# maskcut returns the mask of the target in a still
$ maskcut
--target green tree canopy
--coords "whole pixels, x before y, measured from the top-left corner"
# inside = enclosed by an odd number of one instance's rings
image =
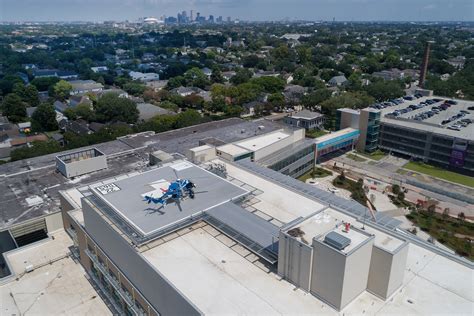
[[[37,107],[32,116],[32,129],[35,131],[53,131],[58,129],[58,125],[56,119],[56,113],[54,108],[52,104],[46,103],[42,103]]]
[[[25,102],[22,101],[21,97],[13,93],[9,93],[4,99],[1,106],[2,112],[4,116],[8,117],[8,119],[14,123],[20,122],[25,119],[27,115]]]
[[[365,87],[365,91],[377,101],[385,101],[391,99],[402,97],[404,95],[404,91],[400,82],[396,81],[386,81],[380,80],[382,81],[377,81],[372,83]]]
[[[134,123],[138,120],[139,112],[137,108],[136,103],[131,100],[124,98],[119,97],[117,94],[111,93],[107,93],[98,100],[95,106],[95,110],[97,118],[100,122],[115,122],[119,121],[129,123]]]
[[[72,85],[68,82],[64,80],[60,80],[55,84],[53,88],[54,94],[56,97],[63,101],[69,96],[72,89]]]
[[[234,76],[230,79],[231,83],[232,83],[236,85],[248,82],[252,77],[253,76],[253,72],[250,70],[246,68],[241,68],[236,71],[236,75]]]

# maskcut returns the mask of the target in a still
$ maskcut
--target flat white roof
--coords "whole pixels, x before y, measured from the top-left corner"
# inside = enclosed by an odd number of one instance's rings
[[[207,145],[204,145],[196,147],[190,149],[190,151],[197,152],[199,152],[211,149],[213,148],[212,146],[205,144]]]
[[[251,206],[257,210],[256,215],[264,216],[269,218],[273,218],[281,222],[286,223],[294,220],[300,217],[305,217],[319,210],[322,210],[325,206],[322,204],[303,196],[297,192],[291,191],[283,187],[262,178],[231,164],[225,163],[228,175],[232,177],[237,181],[249,185],[263,192],[256,196],[256,200]],[[220,159],[216,161],[223,163]],[[232,183],[236,183],[234,180]]]
[[[192,231],[141,254],[206,315],[237,315],[311,314],[320,313],[337,315],[335,311],[308,293],[295,289],[294,285],[281,279],[278,275],[272,272],[265,271],[231,248],[227,237],[221,235],[214,237],[203,228]]]
[[[361,245],[367,241],[371,237],[366,234],[360,231],[350,228],[347,232],[344,225],[341,225],[336,228],[332,229],[331,231],[321,235],[318,239],[320,242],[325,244],[329,247],[337,250],[337,249],[329,245],[324,242],[326,235],[331,232],[335,232],[349,239],[350,239],[350,244],[343,249],[338,251],[343,252],[341,253],[347,254]]]
[[[284,314],[292,315],[299,314],[310,314],[339,315],[336,311],[317,298],[297,288],[260,263],[252,254],[210,226],[206,225],[141,253],[146,260],[157,269],[196,306],[205,314],[213,315],[248,314],[257,315]],[[365,291],[345,308],[342,312],[348,314],[382,315],[386,314],[399,315],[403,314],[416,315],[472,315],[474,298],[472,285],[473,273],[470,269],[418,246],[410,244],[408,254],[407,265],[402,286],[393,296],[385,301]]]
[[[245,154],[250,152],[250,151],[246,149],[241,147],[234,144],[228,144],[221,146],[217,147],[217,150],[221,151],[234,157]]]
[[[352,217],[341,213],[331,208],[327,208],[322,211],[307,218],[302,222],[288,228],[287,231],[297,227],[304,233],[303,238],[310,244],[313,237],[322,235],[321,241],[323,240],[325,235],[331,231],[334,231],[337,225],[336,231],[352,240],[351,234],[343,232],[344,228],[343,222],[347,222],[359,228],[362,228],[362,224]],[[401,239],[366,225],[364,225],[364,231],[369,234],[375,236],[374,241],[374,245],[390,252],[396,251],[405,242]],[[351,250],[353,245],[359,240],[358,236],[353,236],[356,237],[351,244],[352,246],[347,247],[343,252],[347,252]]]
[[[278,142],[291,136],[289,134],[282,131],[276,131],[274,132],[265,134],[261,136],[255,137],[236,143],[239,146],[247,149],[251,151],[256,151],[270,145]]]
[[[390,235],[375,229],[369,226],[365,225],[365,231],[370,234],[375,235],[374,244],[376,246],[382,249],[386,250],[390,252],[394,252],[396,250],[406,242],[403,240],[392,235]]]

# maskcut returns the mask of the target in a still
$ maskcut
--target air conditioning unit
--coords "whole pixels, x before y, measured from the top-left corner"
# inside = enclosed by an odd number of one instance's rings
[[[33,271],[34,270],[34,266],[30,264],[31,265],[27,265],[25,268],[25,272],[28,273]]]

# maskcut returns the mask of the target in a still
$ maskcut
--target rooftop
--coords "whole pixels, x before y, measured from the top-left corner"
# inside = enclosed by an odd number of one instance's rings
[[[417,121],[412,119],[417,115],[431,110],[434,106],[438,106],[442,105],[444,100],[453,100],[440,97],[423,97],[418,99],[410,101],[406,101],[398,105],[389,107],[382,109],[381,118],[382,121],[388,123],[404,127],[416,129],[422,131],[430,132],[448,136],[472,140],[474,140],[474,124],[471,124],[466,127],[461,127],[459,131],[448,129],[449,126],[462,119],[470,119],[474,121],[474,110],[469,110],[468,107],[474,107],[474,101],[456,100],[457,104],[456,105],[452,105],[444,111],[442,111],[422,121]],[[441,99],[442,101],[431,104],[400,115],[397,117],[384,116],[396,110],[401,110],[407,108],[411,105],[416,105],[429,99]],[[466,110],[469,113],[444,125],[440,124],[445,120],[446,120],[459,113]]]
[[[307,110],[303,110],[295,113],[291,115],[292,118],[297,119],[305,119],[310,120],[318,118],[324,116],[320,113]]]
[[[220,314],[227,313],[252,314],[256,313],[275,314],[338,314],[333,309],[310,294],[303,291],[279,277],[274,269],[224,234],[207,224],[203,223],[179,232],[142,252],[143,257],[192,302],[204,314]],[[344,309],[344,313],[355,314],[379,314],[391,313],[430,314],[434,313],[447,314],[470,314],[474,295],[470,279],[465,276],[472,275],[472,270],[424,248],[411,243],[408,252],[408,261],[402,286],[391,299],[385,301],[367,292],[363,293]],[[396,249],[403,240],[375,228],[366,226],[366,232],[361,234],[362,223],[349,216],[331,208],[326,208],[322,205],[294,191],[274,183],[240,168],[236,165],[227,163],[228,180],[237,185],[243,186],[248,185],[253,186],[260,191],[250,202],[247,209],[268,221],[283,224],[305,217],[300,226],[310,238],[322,232],[327,233],[333,231],[335,222],[351,220],[354,228],[347,233],[339,232],[352,240],[351,245],[343,250],[349,252],[374,234],[374,245],[384,245],[389,249]],[[321,216],[321,223],[315,223],[317,213]],[[204,292],[202,284],[207,284]]]
[[[125,175],[118,178],[106,180],[89,186],[92,192],[109,206],[120,217],[112,216],[120,228],[124,224],[120,221],[125,221],[139,235],[143,237],[158,233],[162,230],[179,222],[234,199],[247,194],[248,192],[213,174],[186,161],[177,161],[169,165],[142,173]],[[148,204],[142,200],[145,195],[159,197],[163,194],[162,189],[167,189],[170,183],[178,178],[191,180],[196,186],[194,199],[187,198],[179,203],[174,202],[163,207],[159,204]]]
[[[266,134],[258,137],[254,137],[237,143],[238,146],[245,148],[251,151],[256,151],[273,144],[280,141],[281,140],[290,137],[290,135],[289,134],[282,131],[274,131],[276,132]]]
[[[95,182],[121,174],[135,171],[146,170],[148,162],[148,153],[159,149],[168,152],[185,154],[187,149],[198,146],[200,141],[204,139],[216,139],[223,142],[232,142],[283,128],[279,123],[264,120],[252,121],[246,121],[236,118],[232,118],[198,125],[158,134],[147,132],[128,136],[112,141],[91,146],[8,163],[0,166],[0,188],[3,198],[0,202],[0,228],[4,228],[42,215],[59,211],[59,191]],[[55,157],[95,147],[107,156],[108,169],[101,170],[87,175],[68,180],[56,172]],[[42,202],[34,207],[28,205],[25,199],[32,196],[38,196],[42,198]],[[265,126],[261,130],[259,126]]]

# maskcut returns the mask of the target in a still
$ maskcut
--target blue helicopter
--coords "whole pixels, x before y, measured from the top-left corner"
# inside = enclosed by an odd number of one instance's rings
[[[176,179],[174,182],[170,183],[168,189],[161,189],[163,193],[161,197],[155,197],[147,195],[144,196],[144,200],[149,204],[152,203],[157,204],[161,204],[163,207],[173,201],[179,203],[179,201],[183,199],[188,196],[192,199],[196,196],[195,195],[194,188],[196,187],[194,183],[187,179]]]

